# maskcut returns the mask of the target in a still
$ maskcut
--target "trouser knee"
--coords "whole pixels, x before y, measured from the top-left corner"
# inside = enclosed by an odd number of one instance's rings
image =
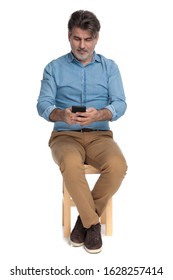
[[[124,157],[120,157],[122,158],[111,158],[106,162],[102,168],[102,172],[104,173],[108,172],[111,176],[112,173],[115,177],[115,173],[118,177],[119,176],[123,178],[126,174],[127,170],[127,167],[128,169],[126,161]]]

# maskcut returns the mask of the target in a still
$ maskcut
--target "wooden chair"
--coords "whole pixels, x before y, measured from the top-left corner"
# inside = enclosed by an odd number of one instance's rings
[[[70,235],[71,229],[71,207],[75,206],[75,205],[66,188],[64,181],[63,182],[63,192],[62,211],[62,224],[64,227],[64,237],[68,237]],[[111,198],[108,203],[104,212],[102,215],[100,220],[101,224],[105,224],[105,235],[111,236],[112,234],[112,198]],[[92,166],[90,165],[85,164],[84,166],[85,168],[85,174],[100,174],[100,171]]]

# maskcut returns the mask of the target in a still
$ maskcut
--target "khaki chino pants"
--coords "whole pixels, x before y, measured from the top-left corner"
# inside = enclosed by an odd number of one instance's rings
[[[54,161],[59,167],[68,191],[76,205],[84,227],[88,228],[92,225],[99,223],[99,218],[103,212],[109,199],[116,193],[126,173],[127,168],[126,161],[119,147],[113,139],[113,133],[110,131],[95,131],[89,132],[67,131],[53,131],[50,138],[49,143]],[[92,165],[100,170],[100,175],[92,190],[89,187],[84,171],[84,163]]]

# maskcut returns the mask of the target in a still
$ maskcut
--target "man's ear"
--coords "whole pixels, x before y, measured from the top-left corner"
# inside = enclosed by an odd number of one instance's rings
[[[97,43],[99,39],[99,33],[98,31],[96,38]]]
[[[68,32],[68,39],[70,42],[71,33],[72,32]]]

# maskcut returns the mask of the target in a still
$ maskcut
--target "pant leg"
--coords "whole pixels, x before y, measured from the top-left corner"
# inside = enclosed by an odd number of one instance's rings
[[[72,198],[78,210],[80,216],[83,223],[84,227],[89,228],[90,226],[99,222],[99,217],[95,210],[95,206],[91,192],[85,176],[84,168],[85,154],[85,150],[82,144],[82,140],[83,134],[76,132],[53,132],[53,136],[51,138],[49,143],[51,148],[53,160],[58,164],[68,191]],[[78,137],[73,137],[76,135]]]
[[[87,147],[86,153],[87,155],[86,159],[89,165],[91,164],[100,169],[101,174],[96,183],[92,191],[93,198],[98,215],[101,216],[105,208],[108,201],[116,192],[120,186],[126,173],[127,169],[127,164],[122,152],[117,144],[113,139],[113,135],[111,131],[105,132],[96,132],[95,140],[90,142]]]

